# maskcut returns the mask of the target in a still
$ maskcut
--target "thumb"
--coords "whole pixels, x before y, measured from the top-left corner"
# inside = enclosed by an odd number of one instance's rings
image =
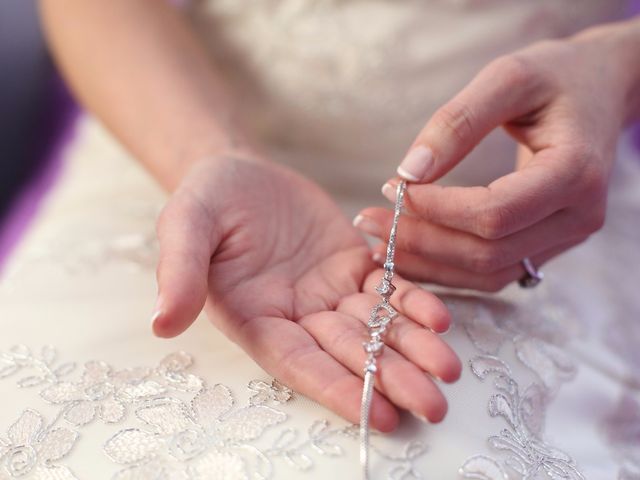
[[[538,75],[521,59],[514,56],[508,56],[496,60],[483,69],[474,79],[449,102],[437,110],[419,134],[397,170],[399,176],[411,182],[426,183],[438,179],[450,170],[466,156],[487,134],[500,125],[517,119],[534,110],[540,94]]]
[[[161,337],[173,337],[183,332],[193,323],[204,307],[208,291],[208,276],[211,258],[219,243],[221,237],[216,230],[212,214],[207,209],[205,204],[188,190],[178,190],[171,198],[164,208],[158,220],[157,231],[160,247],[160,258],[157,270],[158,298],[152,320],[152,327],[155,334]]]

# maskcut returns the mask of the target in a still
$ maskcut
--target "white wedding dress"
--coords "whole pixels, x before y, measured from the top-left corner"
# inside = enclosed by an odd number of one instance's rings
[[[203,318],[180,337],[170,340],[153,339],[148,322],[155,295],[155,218],[166,197],[152,180],[93,118],[83,115],[66,150],[64,170],[0,281],[0,479],[359,479],[357,430],[330,412],[273,380]],[[558,479],[621,480],[640,479],[640,278],[640,162],[628,139],[623,137],[611,186],[607,226],[589,241],[547,265],[545,282],[532,291],[513,286],[494,296],[438,290],[453,311],[454,325],[444,336],[464,361],[463,377],[455,384],[441,386],[450,403],[445,421],[432,426],[406,414],[397,433],[373,436],[372,470],[376,479]],[[541,38],[565,35],[591,24],[621,16],[625,4],[612,0],[440,0],[210,0],[191,3],[184,8],[243,100],[245,115],[254,134],[277,159],[313,177],[337,197],[349,215],[370,203],[385,204],[378,190],[428,117],[492,58]],[[511,167],[515,146],[501,133],[494,134],[444,180],[449,183],[483,184]]]

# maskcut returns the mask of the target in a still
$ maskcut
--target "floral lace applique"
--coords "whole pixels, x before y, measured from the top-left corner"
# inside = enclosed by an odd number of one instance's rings
[[[7,439],[0,438],[0,459],[3,467],[0,471],[0,479],[4,480],[12,478],[25,477],[47,480],[64,480],[76,478],[67,467],[54,463],[67,455],[73,447],[78,437],[77,431],[64,427],[54,427],[50,425],[45,425],[45,421],[41,414],[33,410],[25,410],[14,424],[9,427],[7,434]]]
[[[0,480],[20,478],[42,480],[78,480],[70,468],[60,463],[71,453],[73,447],[81,438],[79,431],[91,422],[122,425],[104,444],[103,450],[116,469],[111,480],[138,480],[155,479],[190,480],[221,478],[232,480],[272,479],[279,461],[303,473],[313,469],[316,454],[326,458],[345,456],[345,449],[340,441],[358,442],[357,425],[332,427],[327,420],[314,421],[305,433],[285,426],[288,416],[283,409],[294,393],[275,379],[270,382],[251,380],[248,384],[247,405],[238,405],[230,389],[222,384],[209,385],[201,378],[188,372],[193,363],[192,357],[184,352],[170,354],[154,367],[136,367],[119,370],[102,361],[88,361],[74,379],[69,377],[78,369],[74,362],[58,362],[56,350],[48,345],[36,353],[22,345],[0,353],[0,378],[14,377],[20,388],[39,388],[39,397],[57,409],[54,417],[49,423],[38,411],[26,409],[0,440]],[[409,442],[400,454],[391,454],[373,445],[372,450],[388,464],[387,478],[391,480],[422,478],[414,464],[428,449],[420,442]]]
[[[160,209],[160,205],[147,201],[135,203],[136,199],[130,199],[126,212],[119,212],[121,216],[141,226],[134,231],[105,232],[101,237],[95,234],[87,235],[80,233],[72,236],[67,234],[52,235],[44,241],[31,245],[11,267],[7,273],[10,278],[29,271],[34,265],[54,265],[70,275],[92,274],[108,266],[117,265],[132,273],[152,271],[157,264],[159,249],[154,223]]]
[[[473,374],[482,382],[492,376],[496,392],[489,397],[488,412],[491,417],[501,417],[507,425],[498,434],[490,436],[487,441],[490,449],[501,454],[500,459],[485,455],[475,455],[468,458],[459,469],[461,477],[484,480],[535,479],[542,478],[579,480],[584,478],[570,456],[544,441],[543,435],[546,407],[562,384],[574,378],[577,366],[559,347],[566,341],[567,333],[560,325],[561,318],[519,315],[505,303],[476,298],[451,297],[446,299],[479,354],[470,359],[469,366]],[[512,346],[519,361],[536,375],[538,380],[533,382],[523,389],[516,380],[509,365],[498,355],[507,342]],[[491,302],[491,309],[485,306],[482,302]]]
[[[507,472],[512,471],[518,474],[518,478],[529,479],[542,478],[538,476],[545,473],[547,478],[576,480],[585,478],[577,469],[572,459],[565,453],[549,445],[542,440],[545,408],[549,398],[546,388],[538,383],[531,383],[522,393],[509,368],[500,358],[484,355],[479,355],[470,360],[471,371],[481,380],[485,380],[490,375],[494,376],[494,386],[498,392],[490,397],[488,409],[490,417],[502,417],[508,425],[500,433],[489,437],[488,442],[492,449],[503,452],[506,457],[501,463],[490,457],[482,455],[473,456],[467,459],[459,471],[463,477],[490,480],[507,479],[511,478]]]
[[[116,474],[113,478],[119,480],[148,478],[147,473],[150,469],[156,473],[156,478],[209,479],[215,473],[215,478],[235,479],[256,478],[267,478],[272,474],[270,462],[262,452],[251,445],[251,441],[261,436],[266,428],[284,422],[288,416],[283,412],[260,404],[234,409],[234,400],[228,388],[219,384],[212,387],[206,387],[199,391],[190,403],[175,398],[163,397],[146,402],[135,410],[136,417],[145,425],[142,429],[128,428],[120,431],[107,441],[104,446],[105,453],[116,463],[130,466]]]
[[[270,402],[277,404],[285,403],[291,399],[293,394],[292,390],[285,386],[276,379],[273,379],[270,384],[260,380],[253,380],[249,382],[248,389],[255,393],[249,398],[249,403],[252,405],[264,404]]]
[[[566,336],[557,321],[539,316],[526,317],[517,315],[514,310],[506,309],[497,302],[492,303],[491,311],[477,299],[461,308],[459,303],[454,307],[463,312],[462,324],[471,341],[478,350],[487,354],[496,355],[504,343],[508,341],[512,344],[518,359],[527,367],[538,376],[541,383],[553,394],[559,389],[562,384],[573,379],[576,374],[576,366],[572,359],[559,347],[566,342]]]

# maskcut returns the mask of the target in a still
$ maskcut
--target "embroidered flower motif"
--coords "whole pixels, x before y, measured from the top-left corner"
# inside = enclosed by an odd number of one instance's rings
[[[160,206],[146,202],[144,205],[128,205],[127,215],[135,217],[136,221],[150,224],[144,231],[131,233],[123,232],[102,238],[75,236],[71,238],[60,237],[49,239],[48,243],[40,245],[26,252],[9,273],[12,276],[17,275],[34,265],[51,264],[65,271],[68,275],[84,275],[91,274],[107,266],[117,265],[133,273],[153,270],[158,261],[159,247],[155,233],[152,219],[157,217]]]
[[[80,426],[92,422],[97,416],[106,423],[116,423],[123,419],[126,412],[126,405],[166,393],[169,388],[184,391],[197,391],[202,385],[202,380],[193,375],[184,372],[192,363],[192,358],[183,352],[179,352],[164,358],[156,369],[144,368],[134,368],[116,371],[105,362],[92,361],[85,364],[81,380],[76,382],[57,382],[41,391],[40,396],[51,404],[66,405],[64,418],[73,425]]]
[[[504,471],[501,465],[494,459],[485,455],[473,455],[467,459],[459,469],[459,473],[465,478],[480,480],[508,480],[508,476]]]
[[[288,465],[302,472],[314,467],[314,453],[328,458],[344,455],[344,447],[337,442],[341,437],[353,443],[358,440],[358,427],[354,425],[330,427],[327,420],[314,421],[305,434],[291,427],[276,433],[276,439],[269,444],[264,433],[286,421],[287,414],[268,405],[284,405],[292,398],[293,392],[277,381],[251,380],[248,386],[250,397],[247,406],[234,408],[234,400],[229,389],[223,385],[207,386],[203,379],[188,372],[194,359],[184,351],[170,354],[155,367],[137,367],[118,370],[101,361],[88,361],[77,379],[65,379],[76,368],[73,362],[56,364],[57,353],[53,347],[45,347],[36,354],[22,345],[0,353],[0,377],[19,376],[18,386],[41,387],[40,396],[58,409],[55,419],[46,427],[40,413],[30,409],[10,428],[7,440],[0,436],[0,480],[23,478],[38,480],[77,480],[68,467],[55,463],[67,456],[78,438],[78,431],[56,425],[62,420],[81,427],[97,419],[109,424],[123,421],[128,409],[143,426],[127,425],[105,442],[104,451],[121,468],[112,476],[113,480],[169,479],[188,480],[219,478],[238,480],[275,478],[274,459],[284,459]],[[390,454],[372,444],[372,450],[389,465],[387,479],[420,478],[414,462],[427,450],[420,442],[410,442],[401,454]]]
[[[300,432],[294,429],[289,428],[282,431],[274,443],[272,448],[266,452],[269,457],[282,457],[293,467],[303,471],[307,471],[313,467],[314,463],[310,456],[304,452],[310,447],[317,452],[330,457],[339,456],[344,453],[343,448],[339,445],[331,441],[331,438],[344,433],[345,429],[337,430],[333,430],[329,428],[328,420],[321,420],[313,423],[307,431],[307,438],[300,442]]]
[[[422,479],[423,477],[414,465],[414,461],[426,453],[427,447],[422,442],[416,441],[412,441],[406,445],[402,456],[398,457],[397,459],[400,463],[389,472],[388,478],[391,480],[418,479]]]
[[[495,375],[494,386],[498,392],[490,397],[488,408],[489,415],[493,417],[501,417],[506,421],[508,428],[503,429],[499,435],[489,436],[488,443],[494,449],[506,453],[506,459],[501,463],[490,457],[482,455],[473,456],[467,459],[458,472],[464,477],[485,480],[505,480],[511,478],[507,472],[513,472],[523,479],[533,479],[544,473],[551,479],[580,480],[584,478],[568,455],[560,450],[549,445],[542,440],[542,435],[546,405],[549,400],[549,392],[545,387],[533,382],[522,392],[512,376],[508,365],[495,356],[479,355],[470,360],[471,371],[482,381],[490,375]]]
[[[120,431],[105,444],[105,452],[116,463],[133,465],[118,474],[113,478],[146,478],[141,474],[151,467],[169,478],[250,478],[251,465],[246,457],[255,453],[249,442],[261,436],[265,429],[286,420],[286,414],[263,405],[253,405],[233,410],[233,397],[225,386],[218,384],[213,387],[204,389],[197,394],[190,405],[175,398],[161,398],[152,400],[136,410],[136,415],[145,425],[146,429],[128,429]],[[224,473],[223,477],[213,476]]]
[[[248,389],[254,393],[249,400],[250,405],[260,405],[268,403],[279,404],[285,403],[291,399],[293,392],[292,390],[281,383],[277,379],[273,379],[270,384],[260,380],[251,380],[248,385]]]
[[[553,479],[579,480],[584,478],[571,458],[565,453],[553,447],[543,440],[544,415],[548,404],[563,384],[576,375],[576,365],[561,348],[568,336],[563,316],[557,310],[548,316],[533,314],[519,315],[509,303],[486,299],[457,297],[451,299],[452,306],[473,345],[481,353],[470,360],[469,365],[473,374],[481,381],[492,375],[497,393],[491,395],[488,404],[489,416],[503,418],[508,425],[499,434],[488,437],[488,444],[493,450],[504,453],[505,457],[499,460],[486,455],[474,455],[468,458],[459,469],[459,473],[465,478],[484,480],[508,480],[512,478],[534,479],[543,476]],[[516,381],[509,366],[498,355],[506,343],[513,346],[517,359],[537,376],[538,380],[523,390]],[[551,311],[553,301],[545,301]],[[518,303],[520,312],[524,300]],[[524,311],[533,312],[538,311],[533,308]],[[490,310],[483,302],[491,305]]]
[[[72,480],[76,478],[67,467],[54,464],[54,462],[63,458],[70,452],[75,443],[78,436],[77,432],[63,427],[49,427],[45,426],[43,417],[37,412],[33,410],[26,410],[14,424],[9,428],[6,440],[0,438],[0,479],[29,478],[44,480]]]
[[[544,385],[552,395],[560,388],[563,383],[572,380],[576,374],[576,365],[572,360],[558,345],[562,345],[562,334],[553,332],[553,322],[549,320],[538,321],[538,318],[516,319],[494,318],[488,309],[482,305],[472,305],[472,310],[464,320],[464,327],[473,344],[479,351],[491,355],[497,355],[505,341],[511,340],[519,360],[539,377]]]
[[[195,393],[199,392],[203,387],[204,383],[203,379],[187,371],[193,364],[193,357],[189,354],[181,351],[170,354],[163,358],[154,372],[156,381],[167,388],[184,392]]]
[[[125,415],[125,405],[117,396],[117,386],[111,377],[112,373],[111,368],[105,362],[87,362],[81,381],[77,382],[58,382],[41,391],[40,394],[43,399],[52,404],[69,405],[65,409],[64,418],[70,423],[77,426],[82,426],[94,420],[97,415],[106,423],[114,423],[120,421]]]
[[[0,379],[18,374],[26,370],[33,370],[32,374],[21,378],[17,383],[19,387],[25,388],[38,386],[57,382],[74,371],[76,366],[74,362],[67,362],[56,365],[57,353],[53,347],[47,345],[40,350],[39,354],[35,354],[27,347],[23,345],[12,346],[7,352],[0,352]]]

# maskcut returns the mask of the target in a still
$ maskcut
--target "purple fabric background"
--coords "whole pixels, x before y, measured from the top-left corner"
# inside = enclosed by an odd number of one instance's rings
[[[38,169],[20,192],[14,199],[8,212],[0,225],[0,275],[10,254],[19,241],[38,211],[47,193],[54,184],[62,169],[64,149],[73,136],[73,126],[78,110],[62,81],[57,75],[50,79],[48,90],[47,101],[38,125],[34,141],[37,146],[33,154],[41,158],[38,164]]]

